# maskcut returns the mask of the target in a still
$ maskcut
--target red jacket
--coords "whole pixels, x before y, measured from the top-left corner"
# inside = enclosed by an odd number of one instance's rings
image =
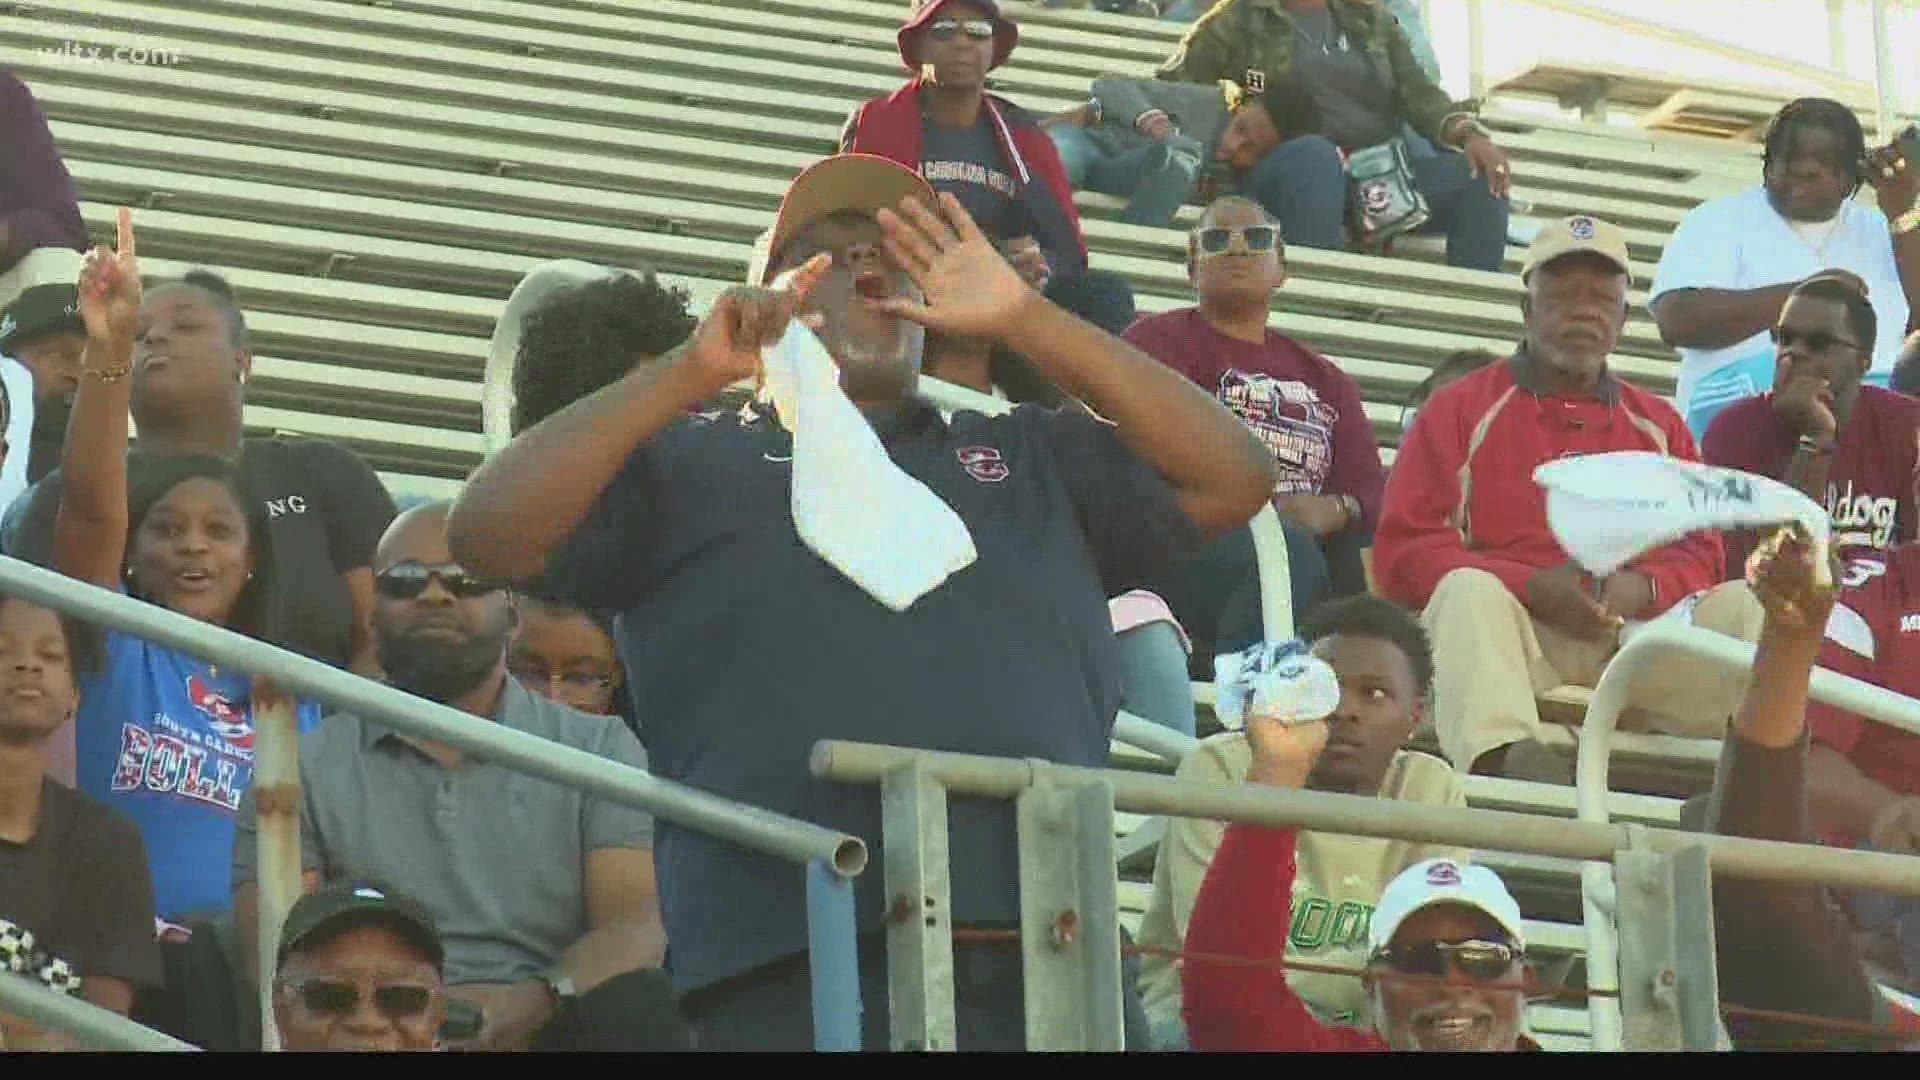
[[[1275,966],[1225,965],[1190,959],[1182,965],[1182,1009],[1193,1051],[1386,1051],[1388,1044],[1374,1030],[1322,1025],[1288,985],[1284,971]],[[1210,954],[1280,962],[1285,956],[1290,931],[1292,887],[1296,873],[1296,831],[1230,823],[1208,868],[1190,918],[1184,949],[1190,955]]]
[[[988,93],[983,102],[998,135],[1003,159],[1020,185],[1019,199],[1035,223],[1035,239],[1046,253],[1056,277],[1086,268],[1087,251],[1070,185],[1055,144],[1029,113],[1005,99]],[[870,154],[889,158],[917,172],[921,170],[922,118],[919,97],[921,83],[918,78],[889,95],[864,102],[848,119],[841,135],[841,152]]]
[[[1524,603],[1528,578],[1536,571],[1564,564],[1569,559],[1546,525],[1544,493],[1531,476],[1537,466],[1557,458],[1620,450],[1652,450],[1687,460],[1700,459],[1692,438],[1679,414],[1663,400],[1605,374],[1595,397],[1555,397],[1542,394],[1525,350],[1441,389],[1419,412],[1388,477],[1374,548],[1374,571],[1382,592],[1416,609],[1423,608],[1441,579],[1457,568],[1477,568],[1494,574]],[[1646,554],[1629,566],[1650,576],[1657,596],[1647,618],[1722,580],[1722,547],[1717,533],[1697,533]]]

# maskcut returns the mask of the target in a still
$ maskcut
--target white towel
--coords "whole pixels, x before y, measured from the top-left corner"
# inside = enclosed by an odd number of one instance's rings
[[[1830,521],[1825,510],[1799,491],[1773,479],[1639,451],[1622,451],[1563,458],[1538,466],[1534,480],[1545,489],[1548,526],[1569,556],[1592,574],[1607,575],[1647,551],[1699,530],[1762,527],[1798,522],[1804,527],[1823,563],[1830,544]]]
[[[903,611],[978,557],[966,524],[938,495],[894,464],[874,430],[840,387],[837,366],[813,332],[795,320],[778,343],[763,350],[765,388],[793,439],[791,510],[800,539],[822,559],[893,611]]]

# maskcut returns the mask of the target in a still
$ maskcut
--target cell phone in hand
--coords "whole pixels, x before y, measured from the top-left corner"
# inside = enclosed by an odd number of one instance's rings
[[[484,1012],[481,1006],[473,1002],[458,998],[449,998],[446,1017],[440,1029],[441,1041],[448,1044],[467,1042],[478,1038],[484,1027]]]

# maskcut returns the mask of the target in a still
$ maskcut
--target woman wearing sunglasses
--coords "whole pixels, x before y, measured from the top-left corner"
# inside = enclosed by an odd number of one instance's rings
[[[272,633],[271,569],[262,502],[247,495],[225,459],[196,455],[161,458],[146,469],[131,494],[127,485],[128,385],[142,294],[129,212],[120,211],[118,254],[99,248],[89,256],[80,280],[80,306],[88,337],[62,466],[67,478],[55,525],[54,567],[70,577],[131,595],[191,617],[262,638]],[[83,682],[80,709],[62,744],[78,788],[127,814],[139,824],[147,850],[158,917],[173,922],[229,909],[234,816],[254,768],[251,676],[120,632],[107,634],[105,664]],[[302,731],[318,724],[318,707],[300,703],[296,717]]]
[[[1213,202],[1189,237],[1188,266],[1198,304],[1140,320],[1124,336],[1129,342],[1214,395],[1263,440],[1280,469],[1272,500],[1288,532],[1294,610],[1305,613],[1320,598],[1367,591],[1362,551],[1368,546],[1386,476],[1356,382],[1335,364],[1268,325],[1273,297],[1287,280],[1281,231],[1258,202],[1232,195]],[[1237,648],[1259,634],[1251,534],[1242,528],[1213,543],[1186,566],[1168,597],[1184,624],[1204,638],[1219,624],[1219,650]]]

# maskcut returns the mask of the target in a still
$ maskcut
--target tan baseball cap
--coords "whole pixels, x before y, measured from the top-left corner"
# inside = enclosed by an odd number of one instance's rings
[[[933,189],[919,174],[887,158],[865,154],[843,154],[818,160],[800,173],[789,185],[772,229],[758,238],[749,267],[747,284],[763,286],[779,253],[794,236],[821,219],[846,210],[874,213],[883,208],[896,209],[904,198],[912,195],[931,208],[935,200]]]
[[[1582,252],[1592,252],[1611,261],[1624,273],[1631,274],[1628,248],[1624,232],[1615,224],[1587,215],[1574,215],[1545,224],[1531,244],[1522,272],[1523,282],[1538,267],[1565,256]]]

